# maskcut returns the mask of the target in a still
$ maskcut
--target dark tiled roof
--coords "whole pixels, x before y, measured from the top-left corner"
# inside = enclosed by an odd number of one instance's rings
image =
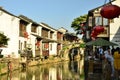
[[[47,24],[42,22],[41,23],[41,24],[53,29],[55,30],[57,29],[53,28]]]
[[[12,16],[16,17],[18,17],[13,14],[7,11],[1,7],[0,6],[0,10]]]
[[[38,23],[27,17],[23,15],[19,15],[19,18],[29,22],[31,22],[35,24],[40,25]]]
[[[68,35],[77,37],[78,36],[74,33],[70,33],[68,32],[64,35]]]

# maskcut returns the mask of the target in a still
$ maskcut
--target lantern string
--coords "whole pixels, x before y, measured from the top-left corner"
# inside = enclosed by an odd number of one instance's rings
[[[109,3],[112,4],[111,0],[109,0]]]
[[[105,0],[104,4],[106,4],[107,0]]]
[[[107,0],[105,0],[104,4],[107,4]],[[111,1],[112,0],[109,0],[109,3],[112,4]]]

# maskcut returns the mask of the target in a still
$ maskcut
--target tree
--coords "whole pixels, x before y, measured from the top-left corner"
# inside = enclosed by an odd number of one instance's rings
[[[83,30],[83,26],[85,25],[87,17],[87,14],[84,15],[76,18],[75,18],[71,25],[71,26],[76,32],[76,34],[82,34]]]
[[[5,33],[0,33],[0,47],[2,47],[9,44],[8,43],[9,38],[8,37],[3,34]]]

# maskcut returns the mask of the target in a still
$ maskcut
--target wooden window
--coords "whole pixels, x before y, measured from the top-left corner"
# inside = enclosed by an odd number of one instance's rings
[[[109,25],[108,19],[104,18],[103,19],[103,26],[105,26]]]
[[[98,16],[96,17],[95,18],[95,25],[102,25],[102,17]]]
[[[42,31],[42,36],[44,37],[48,37],[48,30],[43,28]]]
[[[37,25],[32,25],[31,28],[31,32],[37,33]]]
[[[95,16],[95,25],[99,25],[108,26],[109,24],[108,19],[104,18],[103,18],[100,16]]]
[[[21,20],[20,23],[19,28],[20,32],[19,30],[19,36],[25,37],[24,36],[24,32],[26,32],[26,27],[28,23]]]
[[[93,21],[92,17],[89,17],[89,20],[88,25],[91,26],[92,26],[92,21],[93,23],[92,19]]]
[[[50,37],[52,40],[53,33],[54,32],[50,32]]]
[[[24,48],[26,48],[27,43],[28,42],[24,41]]]
[[[52,50],[52,44],[50,44],[50,50]]]

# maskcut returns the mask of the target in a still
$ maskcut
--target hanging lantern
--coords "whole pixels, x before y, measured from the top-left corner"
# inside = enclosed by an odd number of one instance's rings
[[[40,44],[41,38],[38,37],[36,38],[37,42],[34,44],[38,47],[40,47]]]
[[[93,38],[97,37],[98,33],[93,30],[92,29],[91,36],[91,37],[95,37]]]
[[[116,5],[108,4],[110,5],[107,5],[103,6],[103,7],[100,12],[101,16],[108,19],[112,19],[118,17],[119,17],[120,13],[120,7]]]
[[[38,41],[34,44],[39,47],[40,45],[40,41]]]
[[[49,48],[49,43],[45,43],[45,48]]]
[[[29,36],[27,32],[26,31],[22,34],[24,34],[24,37],[28,39],[28,35]]]
[[[96,39],[97,35],[101,34],[100,33],[104,32],[104,27],[102,26],[95,26],[92,31],[91,34],[91,39],[94,40]]]
[[[99,34],[99,33],[104,32],[104,27],[102,26],[95,26],[93,30]]]
[[[96,35],[95,34],[91,34],[91,37],[96,37]]]

